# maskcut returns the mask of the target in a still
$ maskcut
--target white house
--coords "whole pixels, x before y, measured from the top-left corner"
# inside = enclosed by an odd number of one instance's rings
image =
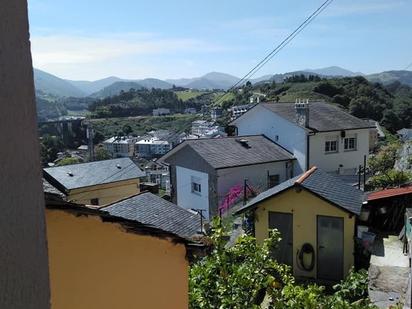
[[[120,136],[116,136],[108,139],[103,142],[104,148],[110,153],[113,158],[128,157],[132,157],[134,154],[134,145],[135,143],[138,139],[135,137]]]
[[[135,143],[135,149],[136,155],[137,155],[144,158],[156,158],[160,157],[165,154],[170,150],[172,149],[172,145],[169,141],[165,140],[161,140],[158,138],[149,136],[149,137],[144,138]]]
[[[363,165],[364,157],[369,154],[369,137],[371,125],[367,122],[353,116],[334,105],[321,102],[300,102],[293,103],[262,103],[257,105],[231,123],[236,129],[239,136],[255,134],[263,134],[292,153],[299,163],[295,165],[295,175],[315,165],[326,171],[349,175],[354,175],[359,165]]]
[[[294,158],[292,154],[261,134],[256,136],[232,137],[208,139],[187,140],[177,146],[159,160],[169,164],[171,183],[171,193],[173,202],[185,208],[203,210],[207,218],[217,215],[223,205],[232,206],[231,202],[242,197],[245,181],[248,189],[256,193],[262,192],[273,186],[292,177]]]
[[[152,116],[157,116],[170,115],[171,113],[170,109],[166,108],[156,108],[158,109],[153,109],[152,114],[154,115]]]

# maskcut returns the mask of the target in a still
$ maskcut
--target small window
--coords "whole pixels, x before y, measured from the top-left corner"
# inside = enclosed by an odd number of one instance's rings
[[[93,198],[95,199],[91,199],[91,205],[99,205],[99,199],[97,198]]]
[[[200,194],[201,192],[201,184],[194,182],[192,182],[192,191],[193,193],[197,193]]]
[[[357,141],[355,137],[349,137],[344,139],[344,149],[345,151],[349,151],[356,150],[356,147]]]
[[[268,178],[268,188],[271,188],[276,186],[280,183],[280,179],[279,175],[269,175]]]
[[[326,141],[325,144],[325,153],[333,153],[338,151],[338,145],[337,140],[329,140],[331,141]]]

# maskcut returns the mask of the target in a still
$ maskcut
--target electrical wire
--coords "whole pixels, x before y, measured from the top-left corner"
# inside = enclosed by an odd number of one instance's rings
[[[335,0],[327,0],[319,7],[303,22],[290,34],[274,49],[268,54],[256,65],[245,75],[237,82],[227,90],[225,94],[222,95],[219,99],[215,101],[215,105],[219,103],[234,89],[245,81],[251,77],[257,72],[285,47],[302,31],[320,14]]]

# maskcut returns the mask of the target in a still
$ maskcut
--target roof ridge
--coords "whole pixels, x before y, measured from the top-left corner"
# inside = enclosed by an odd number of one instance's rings
[[[314,166],[311,168],[299,177],[295,182],[295,184],[301,184],[309,177],[318,169],[316,166]]]

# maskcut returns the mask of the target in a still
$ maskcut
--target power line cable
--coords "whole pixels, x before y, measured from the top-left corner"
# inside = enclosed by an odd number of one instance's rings
[[[335,0],[327,0],[319,7],[303,22],[290,34],[274,49],[268,54],[244,76],[241,79],[228,89],[226,93],[222,95],[219,99],[215,101],[215,104],[220,103],[223,99],[225,97],[234,89],[241,84],[247,79],[251,77],[265,65],[286,46],[303,30],[320,14]]]

